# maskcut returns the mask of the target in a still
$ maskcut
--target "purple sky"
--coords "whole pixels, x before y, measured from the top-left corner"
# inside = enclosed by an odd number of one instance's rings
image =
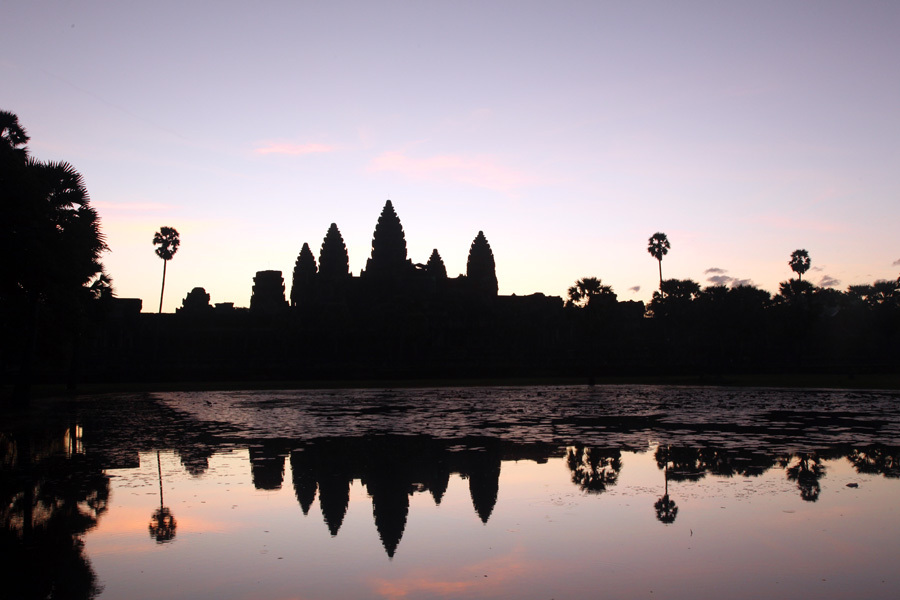
[[[33,139],[28,147],[38,160],[67,160],[83,173],[112,250],[104,260],[121,297],[141,297],[148,312],[158,307],[162,262],[153,254],[152,235],[163,224],[179,229],[183,244],[167,271],[165,310],[172,311],[195,285],[205,287],[214,301],[248,305],[254,272],[281,269],[287,281],[303,241],[317,253],[330,222],[337,222],[349,249],[351,270],[358,275],[369,255],[372,232],[385,200],[391,198],[404,226],[411,259],[422,264],[437,247],[451,276],[464,272],[469,245],[482,229],[495,252],[501,294],[563,294],[577,277],[598,276],[624,299],[647,300],[658,283],[657,265],[645,248],[654,231],[667,232],[673,248],[663,262],[663,276],[710,281],[748,280],[770,291],[792,275],[787,263],[791,250],[806,248],[814,266],[807,278],[839,287],[899,276],[900,270],[900,76],[900,2],[773,2],[248,2],[194,3],[4,2],[0,11],[5,26],[0,71],[0,108],[15,112]]]

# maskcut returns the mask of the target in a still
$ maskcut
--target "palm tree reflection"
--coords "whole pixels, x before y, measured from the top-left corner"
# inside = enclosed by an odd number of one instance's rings
[[[572,482],[588,493],[599,494],[616,484],[622,467],[621,452],[616,449],[602,449],[579,446],[569,446],[566,451],[566,463],[571,472]]]
[[[846,456],[859,474],[881,474],[888,478],[900,478],[900,455],[895,448],[880,446],[868,446],[854,449]]]
[[[159,483],[160,499],[160,507],[152,514],[148,528],[151,537],[155,539],[157,543],[161,544],[173,540],[176,534],[177,523],[169,508],[164,506],[160,453],[157,449],[157,456]]]
[[[784,457],[779,460],[779,464],[785,468],[788,480],[797,482],[803,501],[814,502],[818,500],[820,489],[819,481],[825,474],[825,468],[821,459],[816,452],[808,453],[799,452],[792,457]],[[794,458],[798,459],[796,463],[791,464]]]
[[[656,513],[656,518],[661,522],[665,524],[670,524],[674,522],[678,512],[678,508],[674,500],[671,500],[667,492],[654,503]]]
[[[684,456],[680,456],[685,452],[683,448],[681,453],[667,445],[660,445],[657,449],[655,456],[657,465],[664,470],[665,487],[664,488],[664,495],[657,500],[654,504],[657,520],[667,525],[674,522],[678,513],[678,508],[675,502],[669,496],[668,491],[669,469],[669,463],[673,461],[678,462],[684,462]],[[700,479],[701,475],[693,480]],[[692,477],[685,476],[686,480]],[[688,471],[689,474],[693,472]]]

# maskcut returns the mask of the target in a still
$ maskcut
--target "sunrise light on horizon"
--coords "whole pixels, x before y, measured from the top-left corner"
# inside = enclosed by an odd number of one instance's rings
[[[248,306],[255,272],[281,270],[289,293],[292,267],[304,241],[317,253],[330,223],[337,223],[349,251],[351,273],[357,276],[369,257],[374,228],[385,201],[390,198],[403,224],[410,259],[423,264],[437,247],[451,277],[465,272],[468,249],[477,232],[483,230],[495,254],[500,293],[563,295],[576,279],[593,275],[612,285],[620,300],[648,300],[658,285],[657,263],[646,251],[648,237],[664,231],[673,245],[662,266],[664,278],[694,279],[702,285],[751,283],[773,293],[793,274],[787,264],[791,251],[804,247],[812,257],[811,283],[840,289],[900,275],[900,250],[894,225],[900,221],[900,84],[895,64],[900,52],[900,4],[887,2],[528,2],[442,3],[438,2],[222,3],[214,9],[184,3],[7,3],[2,10],[8,42],[0,66],[3,83],[0,108],[14,112],[30,136],[29,151],[37,160],[69,162],[82,173],[111,250],[103,259],[119,297],[140,297],[147,313],[158,307],[162,267],[150,241],[161,225],[178,228],[183,243],[167,270],[164,310],[172,313],[193,287],[204,287],[213,301]]]

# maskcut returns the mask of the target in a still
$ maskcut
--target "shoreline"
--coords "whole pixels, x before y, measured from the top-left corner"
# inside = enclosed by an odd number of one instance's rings
[[[90,383],[79,385],[75,391],[68,391],[65,384],[38,384],[32,387],[31,394],[33,399],[66,396],[82,396],[102,394],[125,393],[262,390],[428,388],[481,387],[523,387],[589,385],[602,386],[643,385],[704,387],[828,389],[900,390],[900,374],[740,374],[735,375],[701,376],[674,375],[668,376],[612,376],[591,378],[583,377],[515,377],[346,379],[199,381]],[[5,400],[12,398],[12,386],[4,385],[0,396]]]

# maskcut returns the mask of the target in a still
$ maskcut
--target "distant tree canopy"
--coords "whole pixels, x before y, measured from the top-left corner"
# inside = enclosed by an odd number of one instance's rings
[[[779,285],[779,302],[795,303],[805,296],[812,294],[815,288],[810,282],[801,280],[799,279],[781,282]]]
[[[868,285],[855,285],[848,288],[847,295],[853,300],[866,304],[871,307],[885,306],[892,304],[900,304],[900,277],[896,280],[880,280]]]
[[[349,257],[345,243],[336,224],[332,223],[328,230],[321,246],[319,258],[319,274],[323,280],[331,282],[343,280],[349,276]]]
[[[472,288],[487,296],[497,296],[499,287],[496,274],[495,261],[491,248],[483,232],[479,231],[471,245],[467,262],[467,278]]]
[[[594,277],[587,277],[578,280],[568,290],[568,298],[571,305],[582,307],[589,305],[595,297],[603,297],[613,303],[616,301],[616,296],[611,286],[602,284],[601,279]]]
[[[673,279],[667,279],[662,282],[660,291],[654,292],[648,308],[651,314],[656,318],[665,317],[669,318],[676,317],[684,317],[685,311],[690,310],[692,302],[701,296],[701,288],[698,283],[690,279],[683,280]]]
[[[664,296],[669,297],[674,300],[684,300],[686,301],[698,299],[701,289],[698,283],[690,279],[681,280],[675,279],[669,279],[664,281],[661,290]]]

